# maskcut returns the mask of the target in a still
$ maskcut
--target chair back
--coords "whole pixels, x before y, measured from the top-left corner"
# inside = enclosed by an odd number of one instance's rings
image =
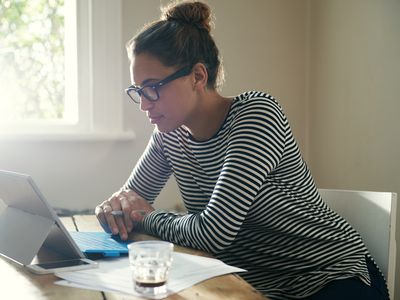
[[[396,243],[395,238],[397,193],[343,190],[318,189],[323,199],[328,205],[332,209],[347,220],[353,228],[359,232],[362,237],[365,244],[379,267],[386,278],[391,299],[393,299],[394,294],[396,256]]]

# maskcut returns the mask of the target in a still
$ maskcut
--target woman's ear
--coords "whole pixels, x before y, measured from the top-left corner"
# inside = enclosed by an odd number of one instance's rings
[[[206,88],[208,79],[208,73],[206,68],[204,64],[200,63],[198,63],[193,66],[193,87],[194,89],[198,88],[202,88],[202,89]]]

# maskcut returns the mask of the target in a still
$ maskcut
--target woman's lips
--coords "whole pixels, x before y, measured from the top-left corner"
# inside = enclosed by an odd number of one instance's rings
[[[164,117],[161,115],[157,116],[153,116],[149,115],[148,117],[150,121],[151,124],[155,124],[159,123],[159,121]]]

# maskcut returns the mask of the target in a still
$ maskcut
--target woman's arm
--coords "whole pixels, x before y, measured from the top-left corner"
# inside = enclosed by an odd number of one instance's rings
[[[181,216],[176,214],[157,211],[150,213],[144,220],[144,229],[151,234],[157,235],[166,240],[182,245],[201,249],[213,253],[217,253],[232,243],[240,229],[252,204],[268,174],[276,168],[283,154],[285,147],[285,143],[289,128],[287,121],[277,104],[260,99],[259,101],[254,100],[241,112],[232,125],[232,129],[222,169],[206,209],[200,213]]]
[[[141,221],[146,214],[154,210],[152,204],[171,174],[171,169],[162,152],[162,142],[156,140],[156,134],[153,134],[146,149],[142,155],[124,186],[110,197],[96,207],[95,213],[104,230],[116,234],[120,234],[122,239],[126,239],[129,232],[134,229],[134,221]],[[123,215],[116,215],[112,213],[116,211],[122,211]]]

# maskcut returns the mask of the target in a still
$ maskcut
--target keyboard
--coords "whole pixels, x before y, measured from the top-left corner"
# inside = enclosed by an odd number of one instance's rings
[[[79,232],[71,231],[70,233],[73,239],[84,254],[98,254],[104,257],[116,257],[122,254],[128,254],[128,245],[133,241],[122,241],[117,234],[115,236],[105,232]]]

